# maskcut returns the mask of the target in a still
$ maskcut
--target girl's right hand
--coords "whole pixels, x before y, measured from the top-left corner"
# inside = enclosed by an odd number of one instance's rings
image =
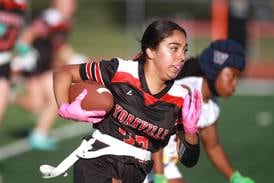
[[[76,98],[73,102],[69,104],[67,103],[62,104],[59,109],[58,113],[60,117],[77,121],[81,121],[91,123],[97,123],[103,120],[106,113],[105,111],[98,111],[94,110],[90,111],[87,111],[81,108],[81,103],[84,98],[87,94],[87,90],[85,88]]]

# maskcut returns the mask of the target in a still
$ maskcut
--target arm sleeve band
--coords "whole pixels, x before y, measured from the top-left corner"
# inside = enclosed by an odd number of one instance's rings
[[[190,144],[184,140],[180,143],[179,151],[178,153],[180,162],[183,164],[187,167],[192,167],[197,164],[198,160],[199,160],[200,152],[200,145],[199,141],[198,143],[194,145]]]

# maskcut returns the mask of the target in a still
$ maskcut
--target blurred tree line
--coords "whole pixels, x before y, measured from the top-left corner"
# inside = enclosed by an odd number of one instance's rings
[[[144,18],[148,19],[151,17],[155,17],[159,16],[164,17],[175,17],[182,16],[187,18],[196,19],[210,19],[210,0],[189,1],[175,0],[170,0],[166,1],[162,0],[78,0],[78,7],[76,15],[77,16],[79,12],[90,19],[99,20],[97,19],[103,18],[104,20],[108,19],[116,23],[121,25],[125,24],[127,16],[127,3],[130,3],[138,5],[143,5],[145,8],[143,13]],[[38,15],[40,11],[46,8],[50,5],[50,0],[30,0],[30,14],[31,18],[32,18]],[[131,2],[135,1],[135,3]]]
[[[139,40],[145,24],[156,18],[169,18],[181,20],[196,21],[203,21],[208,22],[211,18],[211,4],[212,0],[77,0],[78,6],[74,19],[74,30],[70,39],[73,44],[82,51],[94,55],[102,55],[106,48],[108,48],[107,53],[110,55],[117,53],[122,53],[119,55],[130,55],[138,49],[132,46]],[[274,0],[248,0],[251,4],[251,13],[249,18],[256,19],[260,22],[273,21],[274,13]],[[41,12],[41,10],[45,9],[50,6],[51,0],[30,0],[30,6],[28,19],[30,20]],[[195,53],[209,43],[210,39],[210,35],[209,35],[195,44],[192,42],[192,51]],[[199,31],[209,32],[208,29],[199,29]],[[273,39],[267,39],[270,45]],[[268,50],[263,47],[261,50]],[[259,50],[257,47],[252,49]],[[123,45],[119,47],[115,45]],[[233,0],[227,0],[230,2]]]

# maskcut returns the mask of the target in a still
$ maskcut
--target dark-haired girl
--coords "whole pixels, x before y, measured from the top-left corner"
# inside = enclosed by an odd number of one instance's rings
[[[57,103],[59,107],[59,115],[63,118],[92,122],[95,130],[93,134],[85,138],[86,141],[95,141],[89,151],[89,157],[93,154],[101,154],[93,158],[86,158],[82,154],[77,154],[81,158],[75,163],[74,170],[74,182],[78,183],[105,182],[112,182],[113,178],[124,183],[141,183],[145,178],[147,173],[150,172],[153,164],[150,158],[151,153],[158,151],[166,145],[170,136],[180,129],[182,131],[178,145],[180,146],[179,155],[181,162],[190,167],[197,163],[199,156],[199,143],[196,124],[198,120],[201,102],[200,93],[195,91],[192,96],[188,96],[188,90],[178,85],[174,84],[174,80],[183,67],[187,46],[186,33],[184,29],[174,22],[167,20],[159,20],[151,23],[144,32],[141,42],[141,54],[136,61],[114,58],[108,61],[104,60],[97,62],[91,62],[79,65],[73,65],[62,67],[54,72],[54,90]],[[78,100],[68,104],[68,89],[71,83],[83,80],[94,80],[108,87],[113,94],[114,102],[113,109],[106,115],[102,121],[94,118],[105,114],[101,111],[92,111],[93,116],[89,116],[91,111],[86,111],[82,110]],[[84,90],[79,100],[85,96]],[[78,103],[79,107],[75,107]]]

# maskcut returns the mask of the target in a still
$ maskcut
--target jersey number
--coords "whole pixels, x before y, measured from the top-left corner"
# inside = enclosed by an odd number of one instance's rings
[[[133,137],[127,134],[127,132],[121,128],[119,128],[119,133],[125,136],[128,135],[128,136],[126,139],[125,137],[123,141],[131,145],[134,145],[135,142],[140,145],[143,149],[148,149],[148,139],[143,136],[135,135],[135,137]]]

